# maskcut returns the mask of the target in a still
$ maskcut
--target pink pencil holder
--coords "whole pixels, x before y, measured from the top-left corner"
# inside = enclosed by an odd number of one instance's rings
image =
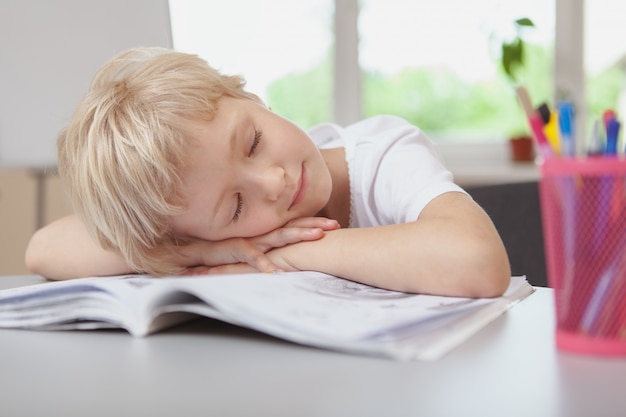
[[[561,350],[585,354],[626,356],[626,160],[616,157],[592,157],[584,159],[566,158],[546,159],[541,166],[540,197],[548,278],[548,284],[554,289],[556,312],[556,345]]]

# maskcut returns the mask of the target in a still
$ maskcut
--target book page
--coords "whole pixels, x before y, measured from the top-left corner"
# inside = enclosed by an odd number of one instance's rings
[[[509,289],[503,298],[479,299],[410,294],[379,289],[317,272],[291,272],[275,274],[253,274],[155,278],[139,275],[84,279],[49,283],[0,291],[0,327],[54,329],[111,327],[120,326],[136,336],[143,336],[181,322],[198,314],[246,327],[294,342],[334,349],[404,358],[435,357],[457,345],[534,290],[523,277],[513,277]]]
[[[299,272],[276,274],[252,274],[210,277],[199,281],[195,278],[183,278],[176,287],[184,287],[228,316],[247,323],[262,322],[261,326],[273,324],[286,329],[292,328],[301,333],[309,333],[319,337],[350,340],[366,338],[406,324],[472,308],[488,303],[489,299],[476,299],[427,296],[390,291],[376,288],[316,272]]]

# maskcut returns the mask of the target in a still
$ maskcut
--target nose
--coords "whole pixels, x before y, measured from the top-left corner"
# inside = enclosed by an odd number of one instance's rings
[[[272,166],[270,167],[263,167],[253,171],[250,174],[250,192],[264,199],[271,201],[277,201],[284,192],[286,184],[286,172],[282,167],[276,166]]]

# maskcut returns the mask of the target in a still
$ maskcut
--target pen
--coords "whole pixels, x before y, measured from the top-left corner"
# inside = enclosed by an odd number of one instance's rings
[[[604,124],[605,130],[607,126],[610,119],[615,119],[616,117],[615,111],[610,109],[603,111],[602,117]]]
[[[543,129],[544,133],[552,147],[553,151],[556,155],[560,154],[560,141],[558,133],[558,111],[551,111],[548,122],[544,125]]]
[[[606,146],[605,155],[617,155],[617,146],[618,138],[620,127],[620,122],[613,118],[611,118],[606,121]]]
[[[553,157],[554,155],[550,144],[547,139],[543,130],[543,122],[540,115],[536,113],[530,116],[528,120],[532,130],[541,155],[544,159]]]
[[[603,282],[602,286],[607,285],[607,288],[602,288],[596,287],[595,291],[602,297],[602,301],[598,307],[598,311],[594,311],[595,306],[588,304],[586,313],[589,313],[589,322],[585,323],[592,326],[585,329],[597,337],[625,337],[621,333],[626,325],[626,303],[624,303],[623,295],[626,290],[626,269],[624,263],[624,259],[618,258],[619,265],[615,265],[616,267],[611,282],[607,283]],[[601,292],[605,293],[600,295]]]
[[[547,103],[543,102],[536,110],[539,115],[540,115],[544,125],[548,124],[550,119],[551,113],[550,109],[547,104]]]
[[[524,86],[518,86],[516,89],[517,96],[527,118],[528,120],[535,113],[527,90]]]
[[[560,216],[562,251],[560,255],[562,262],[560,289],[563,295],[562,301],[563,305],[557,310],[558,320],[562,322],[564,327],[572,331],[579,327],[581,311],[569,306],[572,292],[577,290],[575,285],[577,274],[576,261],[581,258],[575,254],[579,251],[580,242],[577,238],[579,228],[577,220],[578,216],[580,197],[578,184],[580,184],[580,176],[575,173],[566,173],[554,177],[555,193],[561,210]]]
[[[573,103],[566,101],[558,103],[559,124],[561,143],[561,154],[567,157],[571,157],[575,156],[574,115],[574,110]]]
[[[601,125],[599,119],[594,120],[591,133],[587,147],[587,156],[595,156],[603,154],[605,149],[604,140],[604,136],[603,134],[605,130]]]
[[[601,276],[596,284],[591,297],[588,301],[581,321],[580,328],[582,332],[589,334],[595,332],[597,328],[597,322],[603,307],[606,303],[606,298],[609,293],[609,289],[612,283],[615,278],[617,266],[615,263],[616,259],[613,263]]]
[[[519,86],[516,90],[518,99],[524,111],[541,155],[545,159],[553,156],[552,150],[543,130],[544,122],[540,113],[534,110],[527,90],[524,86]]]

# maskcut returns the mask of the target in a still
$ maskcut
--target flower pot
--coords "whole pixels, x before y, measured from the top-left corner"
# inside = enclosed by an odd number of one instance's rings
[[[517,162],[530,162],[534,161],[535,156],[533,139],[529,136],[517,136],[509,139],[509,143],[510,147],[512,161]]]

